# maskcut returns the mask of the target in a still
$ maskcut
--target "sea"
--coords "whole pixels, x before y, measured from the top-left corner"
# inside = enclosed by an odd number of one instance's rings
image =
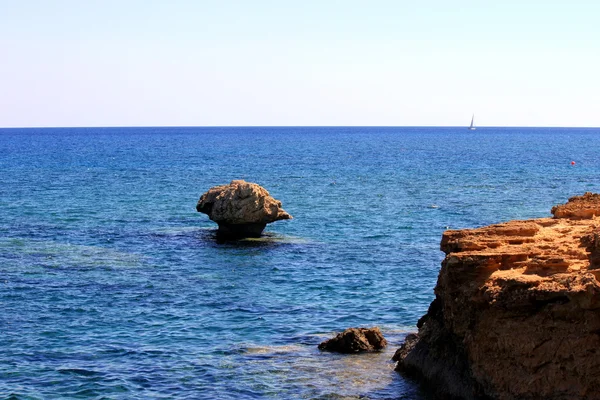
[[[571,196],[600,191],[600,128],[479,128],[473,132],[461,127],[133,127],[129,128],[60,128],[0,129],[0,399],[426,399],[426,390],[394,371],[393,354],[429,307],[443,255],[438,246],[444,230],[478,227],[509,220],[548,217],[552,206],[566,201]],[[267,189],[295,219],[270,223],[261,239],[222,242],[216,239],[216,224],[194,209],[201,194],[211,187],[236,179],[258,183]],[[389,343],[385,352],[343,355],[318,351],[318,344],[347,328],[379,326]]]

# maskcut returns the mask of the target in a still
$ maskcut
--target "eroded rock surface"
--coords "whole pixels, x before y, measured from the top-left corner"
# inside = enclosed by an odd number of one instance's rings
[[[317,347],[321,350],[343,353],[354,353],[380,350],[386,347],[387,343],[380,330],[377,326],[372,328],[350,328],[337,335],[333,338],[323,342]]]
[[[281,202],[271,197],[268,191],[259,185],[241,180],[233,180],[230,184],[213,187],[201,196],[196,207],[197,211],[207,214],[209,218],[219,225],[218,233],[222,236],[229,237],[259,237],[267,224],[279,220],[292,219],[292,216],[282,209]]]
[[[588,219],[594,216],[600,216],[600,194],[595,194],[587,191],[583,196],[575,196],[569,199],[569,200],[566,204],[553,207],[551,211],[555,218],[573,218]]]
[[[425,316],[420,319],[418,336],[410,337],[396,354],[397,369],[424,379],[437,388],[439,397],[511,399],[600,399],[600,232],[600,195],[587,193],[551,210],[555,217],[524,221],[514,221],[470,230],[449,230],[442,235],[441,249],[446,253],[435,290],[436,297]]]

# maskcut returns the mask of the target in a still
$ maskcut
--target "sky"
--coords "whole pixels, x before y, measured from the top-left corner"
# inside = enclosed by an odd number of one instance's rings
[[[364,1],[308,0],[298,1],[276,0],[219,1],[189,0],[51,0],[0,0],[0,127],[111,126],[467,126],[473,113],[477,126],[600,126],[600,1],[556,1],[378,0]]]

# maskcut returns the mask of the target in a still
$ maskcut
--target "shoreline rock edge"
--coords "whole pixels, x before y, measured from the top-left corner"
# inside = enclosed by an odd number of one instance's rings
[[[408,335],[404,343],[394,356],[398,371],[428,383],[436,398],[485,399],[600,399],[600,246],[600,195],[587,193],[570,198],[567,203],[552,208],[553,218],[506,222],[481,228],[445,231],[441,241],[441,250],[446,253],[434,292],[436,296],[427,313],[417,322],[418,334]]]

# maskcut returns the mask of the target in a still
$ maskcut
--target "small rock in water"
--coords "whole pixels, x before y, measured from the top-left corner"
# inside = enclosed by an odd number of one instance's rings
[[[343,353],[353,353],[373,351],[377,351],[383,349],[388,343],[377,326],[372,328],[350,328],[339,334],[333,338],[323,342],[318,346],[319,350],[329,351]]]

